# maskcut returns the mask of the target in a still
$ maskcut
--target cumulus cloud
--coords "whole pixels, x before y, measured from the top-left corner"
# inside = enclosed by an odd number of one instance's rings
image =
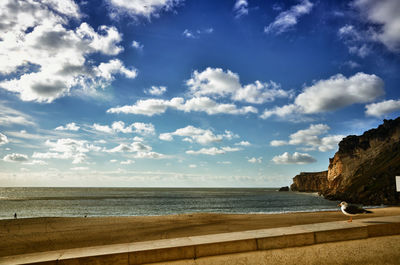
[[[106,63],[101,63],[97,68],[96,66],[95,71],[97,71],[97,76],[104,78],[104,80],[109,81],[110,81],[114,80],[114,75],[118,73],[128,78],[135,78],[138,72],[134,69],[127,69],[120,60],[116,59],[113,59]]]
[[[275,19],[271,24],[264,28],[264,32],[267,33],[281,34],[291,29],[298,23],[298,19],[302,16],[310,13],[312,9],[314,4],[307,0],[301,0],[299,4],[292,6],[289,10],[281,12]]]
[[[55,130],[64,131],[77,131],[81,128],[78,126],[73,122],[71,123],[69,123],[64,126],[59,126],[55,128]]]
[[[400,100],[388,100],[380,102],[366,105],[366,112],[365,110],[366,115],[371,116],[380,117],[393,112],[398,111],[400,110]]]
[[[126,144],[124,143],[117,146],[111,149],[105,150],[103,151],[110,153],[132,153],[132,157],[135,158],[144,158],[155,159],[164,158],[168,157],[164,155],[163,154],[152,151],[152,147],[141,142],[135,142],[135,141],[130,144]]]
[[[62,138],[55,141],[46,140],[45,145],[49,147],[49,152],[34,152],[31,158],[44,159],[71,159],[73,164],[77,164],[85,162],[87,158],[87,153],[91,151],[99,152],[102,148],[88,143],[88,141],[84,140],[77,140],[69,138]]]
[[[24,154],[14,153],[10,154],[6,154],[8,155],[4,156],[3,161],[8,162],[25,162],[29,160],[28,156]]]
[[[97,131],[107,133],[115,133],[119,132],[124,133],[134,133],[132,132],[142,135],[151,135],[155,134],[155,130],[154,125],[150,123],[146,123],[136,122],[126,127],[124,121],[117,121],[112,123],[111,127],[107,125],[101,125],[96,123],[91,127]]]
[[[287,153],[289,152],[286,152],[281,155],[273,157],[272,161],[276,164],[307,164],[316,162],[317,160],[310,155],[306,153],[300,153],[296,152],[292,154],[294,155]]]
[[[240,82],[239,75],[228,70],[226,72],[220,68],[213,68],[209,67],[202,72],[194,71],[191,78],[185,82],[189,88],[191,94],[198,97],[200,96],[223,97],[229,96],[232,100],[256,104],[259,104],[272,101],[276,98],[290,97],[290,92],[281,89],[279,85],[272,81],[268,83],[264,82],[256,81],[250,84],[242,86]]]
[[[295,103],[303,109],[305,113],[315,113],[334,110],[356,103],[364,103],[369,102],[384,94],[384,89],[383,91],[384,81],[375,75],[371,75],[363,73],[358,73],[348,78],[340,74],[333,76],[327,80],[320,80],[313,85],[304,89],[304,92],[297,96]]]
[[[328,135],[324,137],[319,136],[326,134],[330,129],[329,125],[323,124],[312,124],[306,129],[300,130],[290,135],[288,141],[280,140],[274,140],[270,142],[270,146],[280,146],[289,145],[306,146],[306,150],[318,150],[322,152],[335,149],[340,141],[346,136],[342,135]]]
[[[107,125],[102,125],[95,123],[93,125],[93,129],[100,132],[108,133],[112,133],[113,131],[114,130]]]
[[[122,62],[111,60],[107,63],[102,63],[98,66],[86,59],[90,54],[97,53],[108,55],[117,55],[124,49],[118,44],[122,41],[122,36],[115,27],[101,25],[96,32],[91,26],[84,22],[76,27],[72,27],[68,25],[71,19],[79,20],[81,16],[77,5],[72,1],[18,1],[6,0],[0,2],[0,33],[2,37],[0,43],[0,62],[0,73],[7,78],[0,82],[0,87],[17,94],[23,101],[51,102],[60,97],[70,94],[72,89],[83,92],[94,90],[99,86],[104,87],[113,80],[112,74],[121,73],[130,78],[134,77],[133,72],[120,64],[121,69],[117,70],[111,66]]]
[[[257,157],[251,157],[253,158],[249,158],[248,161],[250,163],[254,163],[252,164],[258,163],[262,163],[263,157],[255,158]]]
[[[251,113],[257,113],[257,109],[251,106],[247,106],[239,108],[236,105],[227,103],[219,103],[208,97],[197,97],[186,100],[180,97],[176,97],[169,100],[155,99],[139,100],[133,105],[127,105],[120,107],[111,108],[107,110],[107,113],[114,113],[137,114],[151,116],[164,113],[169,109],[173,109],[188,112],[205,112],[210,115],[221,114],[226,114],[241,115]]]
[[[247,141],[242,141],[238,143],[235,143],[236,146],[251,146],[251,143]]]
[[[369,0],[355,0],[353,4],[361,13],[362,16],[376,27],[370,27],[369,31],[369,35],[374,39],[384,44],[390,51],[395,52],[400,52],[400,21],[399,17],[400,9],[400,2],[397,0],[383,0],[379,1]]]
[[[144,90],[145,93],[148,94],[156,96],[160,96],[164,94],[167,90],[167,87],[163,86],[152,86],[148,89]]]
[[[212,156],[220,154],[224,154],[228,152],[234,152],[242,150],[240,148],[224,147],[219,148],[215,147],[210,147],[212,148],[203,148],[199,150],[195,151],[196,150],[190,150],[186,151],[187,154],[194,155],[202,154],[205,155],[210,155]]]
[[[275,115],[281,117],[286,117],[295,113],[308,114],[312,114],[336,110],[357,103],[365,103],[373,101],[378,97],[384,94],[384,83],[382,79],[373,74],[367,74],[360,72],[348,78],[340,74],[335,75],[326,80],[320,80],[316,82],[311,86],[304,88],[303,92],[298,95],[295,99],[294,104],[290,104],[280,107],[276,107],[272,109],[266,109],[261,116],[261,118],[265,119]]]
[[[178,129],[174,132],[168,133],[164,133],[160,134],[159,139],[166,141],[173,141],[173,136],[177,136],[184,137],[183,141],[194,142],[198,143],[203,145],[221,141],[224,139],[231,139],[235,136],[229,131],[227,131],[223,134],[215,135],[211,130],[207,130],[199,128],[190,125],[183,128]]]
[[[9,141],[6,135],[5,135],[1,133],[0,134],[0,146],[8,143]]]
[[[113,11],[112,15],[115,16],[115,12],[117,13],[126,14],[135,17],[142,16],[140,17],[145,17],[149,19],[153,16],[158,16],[160,12],[172,10],[176,5],[178,5],[181,0],[143,0],[139,1],[123,0],[107,0]]]
[[[248,14],[248,1],[246,0],[236,0],[235,4],[233,8],[234,13],[236,18],[239,18]]]
[[[134,132],[138,134],[145,135],[154,135],[155,133],[155,129],[153,124],[149,123],[146,123],[136,122],[131,125],[134,129]]]

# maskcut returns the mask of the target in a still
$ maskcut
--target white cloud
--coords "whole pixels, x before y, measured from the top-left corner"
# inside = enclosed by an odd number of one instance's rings
[[[139,42],[134,40],[132,43],[132,47],[133,47],[138,50],[143,50],[144,46],[144,45]]]
[[[287,117],[292,114],[297,112],[301,112],[299,106],[298,106],[294,104],[288,104],[290,105],[285,105],[281,107],[276,107],[272,109],[266,109],[260,117],[260,118],[265,119],[266,119],[274,115],[275,115],[281,118],[286,117]]]
[[[6,162],[25,162],[29,160],[28,156],[24,154],[14,153],[10,154],[8,154],[2,159]]]
[[[79,91],[84,94],[95,89],[99,86],[104,87],[113,80],[111,73],[122,73],[132,79],[134,73],[122,65],[119,71],[105,65],[114,64],[119,60],[114,60],[96,67],[93,62],[86,59],[90,54],[97,53],[108,55],[118,55],[123,49],[119,44],[123,38],[116,28],[103,25],[99,27],[97,32],[85,22],[75,27],[68,26],[69,20],[74,19],[79,23],[80,15],[78,6],[72,1],[37,1],[29,0],[21,2],[9,1],[0,1],[0,33],[2,37],[0,43],[0,62],[0,72],[6,79],[0,82],[0,87],[17,94],[24,101],[51,102],[60,97],[71,94],[72,90]],[[106,70],[110,71],[108,76]]]
[[[72,167],[74,168],[70,168],[70,170],[77,171],[85,171],[90,169],[87,167]]]
[[[231,165],[233,163],[230,161],[218,161],[217,164],[227,165]]]
[[[251,157],[253,158],[249,158],[248,161],[250,163],[254,163],[252,164],[258,163],[262,163],[263,157],[255,158],[257,157]]]
[[[235,4],[233,8],[233,10],[235,13],[235,17],[238,18],[239,18],[248,14],[248,4],[247,0],[236,0]]]
[[[270,141],[270,145],[273,146],[296,145],[305,146],[308,148],[302,148],[308,150],[314,150],[318,149],[319,151],[324,152],[330,150],[336,149],[338,144],[345,136],[343,135],[330,135],[323,137],[319,137],[322,135],[327,133],[330,129],[329,125],[323,124],[312,124],[306,129],[300,130],[294,133],[289,136],[289,141],[277,140]]]
[[[107,125],[102,125],[95,123],[94,122],[93,127],[96,131],[107,133],[112,133],[113,131],[114,130]]]
[[[59,126],[55,128],[55,130],[64,131],[68,131],[66,130],[73,131],[77,131],[81,128],[78,126],[73,122],[71,123],[69,123],[64,126]]]
[[[161,11],[167,11],[172,10],[175,6],[179,4],[180,0],[142,0],[138,1],[124,0],[108,0],[108,2],[111,6],[113,10],[118,13],[126,14],[130,15],[134,17],[141,16],[145,17],[149,19],[153,16],[158,16]],[[113,13],[112,15],[114,16],[117,14]]]
[[[95,71],[97,71],[97,76],[104,78],[107,81],[113,81],[114,79],[114,75],[118,73],[125,76],[127,78],[133,79],[137,76],[137,72],[136,69],[127,69],[120,60],[116,59],[112,59],[114,60],[111,60],[107,63],[101,63],[96,69],[95,67]]]
[[[302,16],[310,13],[313,7],[313,3],[307,0],[303,0],[298,4],[293,6],[288,10],[280,13],[271,24],[264,28],[264,33],[271,33],[280,34],[287,31],[291,29],[298,23],[298,19]]]
[[[5,135],[1,133],[0,134],[0,146],[8,143],[9,141],[6,135]]]
[[[360,72],[348,78],[340,74],[335,75],[326,80],[320,80],[316,82],[311,86],[304,88],[303,92],[296,97],[294,104],[290,104],[280,107],[276,107],[272,109],[266,109],[260,117],[266,119],[274,115],[281,117],[287,117],[293,114],[311,114],[332,111],[354,104],[371,102],[378,97],[384,94],[384,83],[382,79],[372,73],[371,75]]]
[[[212,156],[220,154],[224,154],[228,152],[234,152],[242,150],[240,148],[224,147],[219,148],[215,147],[210,147],[212,148],[203,148],[197,151],[191,150],[186,151],[187,154],[194,155],[202,154],[206,155],[210,155]]]
[[[400,2],[397,0],[382,0],[378,1],[370,0],[355,0],[353,3],[354,6],[359,9],[363,17],[367,19],[371,24],[375,25],[375,28],[370,27],[370,31],[369,34],[376,40],[382,43],[391,51],[396,52],[400,52],[400,20],[399,16],[400,12]]]
[[[42,153],[40,152],[34,152],[31,158],[44,159],[72,159],[72,163],[75,164],[83,163],[87,158],[86,152],[95,151],[97,152],[101,150],[101,148],[97,146],[90,144],[85,140],[77,140],[69,138],[63,138],[53,142],[53,141],[48,140],[44,144],[49,147],[49,152]]]
[[[152,87],[144,91],[147,95],[148,94],[156,96],[160,96],[164,94],[167,90],[167,87],[163,86],[150,86]]]
[[[296,152],[292,155],[287,152],[286,152],[281,155],[273,157],[272,161],[276,164],[307,164],[316,162],[316,159],[306,153],[300,153]]]
[[[366,109],[365,113],[369,116],[371,116],[380,117],[393,112],[398,111],[400,110],[400,100],[388,100],[380,102],[366,105]]]
[[[97,131],[103,132],[106,133],[115,133],[119,132],[124,133],[132,133],[134,132],[141,135],[151,135],[155,134],[155,130],[154,125],[150,123],[146,123],[136,122],[126,127],[124,121],[117,121],[112,123],[111,127],[107,125],[105,125],[93,124],[93,128]]]
[[[200,96],[223,97],[229,96],[233,100],[246,102],[255,104],[259,104],[272,101],[279,97],[289,97],[291,93],[281,89],[279,85],[271,81],[268,83],[263,83],[257,80],[254,83],[242,86],[239,79],[239,75],[228,70],[226,72],[220,68],[213,68],[209,67],[202,72],[194,71],[192,74],[192,78],[186,81],[187,86],[192,94],[198,97]]]
[[[189,168],[197,168],[197,165],[195,164],[191,164],[190,163]]]
[[[134,132],[141,135],[154,135],[155,133],[155,129],[153,124],[149,123],[146,123],[136,122],[132,124],[133,128],[135,128]]]
[[[334,110],[356,103],[364,103],[369,102],[384,94],[383,88],[384,84],[383,80],[374,74],[370,75],[361,72],[347,78],[341,74],[336,75],[327,80],[320,80],[310,87],[306,87],[302,93],[298,95],[295,101],[296,105],[301,107],[305,113],[315,113]]]
[[[197,39],[201,37],[199,36],[206,34],[210,34],[214,32],[214,29],[212,28],[206,28],[208,29],[197,30],[193,30],[185,29],[183,33],[181,34],[185,37],[191,39]]]
[[[275,147],[279,146],[283,146],[288,144],[288,142],[281,140],[272,140],[270,143],[270,145]]]
[[[215,135],[211,130],[207,130],[199,128],[190,125],[183,128],[178,129],[174,132],[168,133],[164,133],[160,134],[159,139],[167,141],[172,141],[174,136],[186,137],[182,140],[184,141],[195,142],[203,145],[221,141],[224,139],[231,139],[235,136],[229,131],[226,131],[225,134]]]
[[[117,146],[113,148],[108,150],[104,150],[105,152],[112,153],[132,153],[132,157],[135,158],[149,158],[151,159],[166,158],[166,156],[162,154],[155,152],[152,151],[152,147],[141,142],[133,142],[130,144],[120,144]]]
[[[186,100],[180,97],[176,97],[169,100],[155,99],[139,100],[133,105],[127,105],[120,107],[111,108],[106,111],[109,113],[141,114],[142,115],[151,116],[159,114],[166,112],[169,108],[186,112],[190,112],[194,111],[199,112],[205,112],[210,115],[220,114],[224,114],[241,115],[251,113],[257,113],[257,109],[251,106],[246,106],[239,108],[233,104],[227,104],[219,103],[207,97],[197,97]]]
[[[133,139],[133,141],[138,142],[142,142],[145,140],[141,137],[135,136]]]
[[[247,141],[242,141],[238,143],[235,143],[236,146],[251,146],[251,143]]]

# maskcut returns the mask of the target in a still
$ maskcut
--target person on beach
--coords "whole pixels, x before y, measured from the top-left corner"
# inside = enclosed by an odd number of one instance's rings
[[[14,219],[17,219],[17,213],[14,213]]]

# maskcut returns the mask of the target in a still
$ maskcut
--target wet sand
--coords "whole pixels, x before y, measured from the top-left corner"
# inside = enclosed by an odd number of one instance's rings
[[[337,221],[343,220],[344,222],[348,219],[339,210],[334,212],[293,213],[281,214],[222,214],[206,213],[160,216],[114,217],[99,217],[77,218],[64,217],[56,218],[35,218],[0,220],[0,256],[6,256],[46,251],[122,243],[134,242],[199,235],[212,234],[289,226],[296,225]],[[354,218],[355,219],[384,216],[400,215],[400,207],[389,207],[387,208],[372,209],[374,213],[361,215]]]

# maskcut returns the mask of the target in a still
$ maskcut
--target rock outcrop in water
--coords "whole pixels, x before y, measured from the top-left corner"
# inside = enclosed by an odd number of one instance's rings
[[[293,184],[294,190],[303,191],[315,192],[317,187],[320,193],[326,198],[336,200],[343,200],[354,203],[373,204],[396,204],[400,203],[400,193],[396,193],[395,180],[395,176],[400,176],[400,117],[394,120],[384,120],[384,123],[377,128],[367,131],[361,136],[352,135],[345,138],[339,143],[339,149],[330,161],[327,173],[326,180],[321,180],[321,172],[314,173],[306,175],[297,175],[293,180]]]
[[[309,192],[319,192],[327,187],[327,179],[328,171],[323,171],[321,172],[302,172],[298,175],[296,175],[293,179],[293,183],[290,187],[292,191]]]

